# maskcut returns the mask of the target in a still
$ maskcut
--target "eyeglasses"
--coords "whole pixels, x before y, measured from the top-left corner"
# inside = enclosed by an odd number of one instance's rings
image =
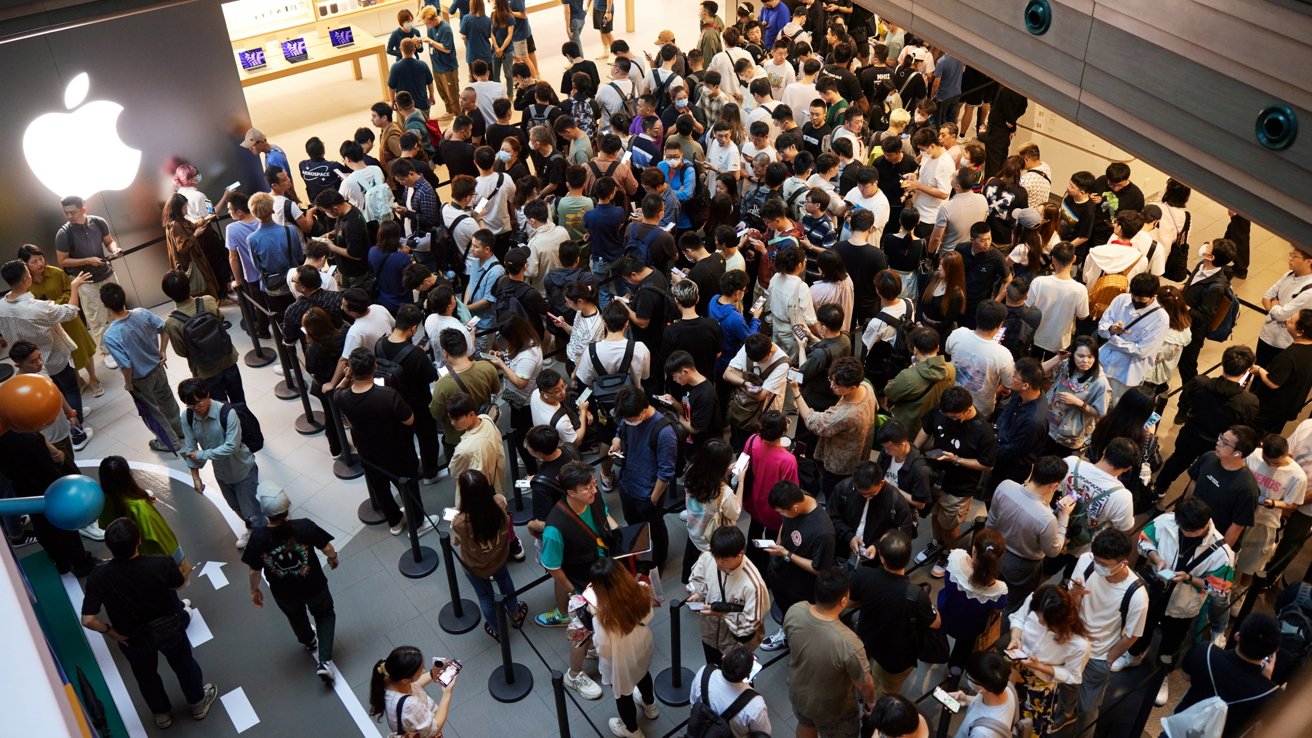
[[[1232,448],[1236,448],[1233,443],[1227,440],[1224,434],[1217,437],[1217,444],[1220,446],[1224,446]]]

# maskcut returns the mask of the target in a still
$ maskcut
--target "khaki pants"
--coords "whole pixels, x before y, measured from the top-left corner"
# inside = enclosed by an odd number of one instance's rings
[[[885,695],[900,694],[903,685],[914,670],[914,666],[898,673],[891,673],[887,671],[874,659],[870,659],[869,665],[875,685],[877,695],[881,696]]]
[[[454,114],[459,113],[459,70],[435,73],[435,87],[439,97],[443,102],[447,113]]]
[[[183,434],[180,416],[180,410],[172,390],[169,385],[168,379],[164,366],[160,365],[141,378],[133,380],[133,394],[145,401],[155,412],[165,430],[172,436],[171,441],[175,447],[181,447]]]
[[[91,334],[99,348],[99,352],[104,356],[110,355],[103,341],[103,336],[109,324],[108,313],[101,300],[99,292],[100,286],[108,282],[118,283],[115,276],[112,272],[107,279],[100,282],[89,282],[80,286],[78,291],[81,308]]]

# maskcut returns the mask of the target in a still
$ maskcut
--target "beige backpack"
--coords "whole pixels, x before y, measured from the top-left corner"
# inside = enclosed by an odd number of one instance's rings
[[[1099,277],[1088,291],[1089,299],[1089,317],[1094,320],[1099,320],[1115,297],[1128,292],[1130,284],[1129,273],[1144,260],[1142,255],[1121,273],[1104,273]]]

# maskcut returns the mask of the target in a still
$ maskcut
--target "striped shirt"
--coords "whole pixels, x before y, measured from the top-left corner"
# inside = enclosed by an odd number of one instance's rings
[[[41,353],[47,372],[52,375],[58,374],[68,367],[70,362],[70,352],[74,344],[59,324],[79,317],[80,309],[76,306],[38,299],[29,291],[15,297],[11,294],[0,301],[0,333],[11,343],[23,340],[33,343]]]

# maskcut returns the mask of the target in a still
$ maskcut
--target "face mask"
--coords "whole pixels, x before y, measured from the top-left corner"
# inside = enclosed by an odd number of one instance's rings
[[[926,116],[917,113],[914,117],[915,123],[923,123],[927,120]]]
[[[1102,564],[1095,563],[1095,571],[1099,576],[1108,577],[1113,574],[1113,569]]]
[[[510,152],[504,151],[498,151],[496,154],[496,158],[501,161],[507,163],[511,160],[511,156]]]
[[[411,23],[407,22],[407,23],[402,24],[402,29],[408,32],[412,30],[413,27]]]
[[[688,100],[686,98],[682,99],[675,99],[675,106],[678,108],[686,108],[688,104]]]
[[[664,161],[672,168],[676,168],[680,166],[682,162],[682,158],[668,158]]]

